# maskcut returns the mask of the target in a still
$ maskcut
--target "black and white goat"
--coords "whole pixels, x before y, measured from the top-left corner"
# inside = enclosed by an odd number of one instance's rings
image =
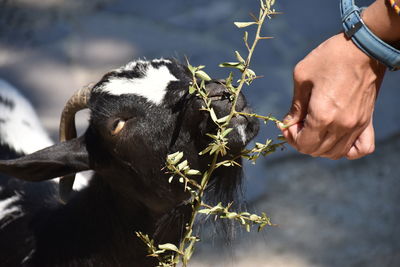
[[[215,127],[207,112],[200,111],[202,100],[188,93],[188,87],[191,81],[191,74],[187,68],[173,60],[160,59],[151,61],[135,61],[108,73],[95,85],[80,92],[72,97],[64,111],[62,123],[67,126],[62,142],[30,154],[31,151],[19,150],[17,145],[20,141],[31,137],[22,135],[14,140],[7,139],[1,130],[4,125],[0,115],[0,155],[8,160],[0,160],[0,183],[2,187],[1,195],[7,192],[8,200],[2,200],[2,213],[7,216],[0,217],[0,266],[156,266],[154,260],[146,256],[145,245],[134,235],[135,231],[146,233],[155,238],[158,243],[178,243],[191,208],[186,202],[188,195],[178,182],[170,184],[163,168],[167,154],[182,150],[193,169],[205,170],[210,157],[197,154],[211,141],[204,134],[213,131]],[[232,132],[228,135],[230,152],[234,153],[242,149],[258,132],[258,122],[252,118],[237,116],[231,122]],[[53,184],[47,180],[67,175],[66,180],[73,181],[73,174],[86,170],[93,170],[93,175],[87,187],[72,195],[67,204],[60,202]],[[242,175],[240,168],[220,168],[215,173],[209,188],[215,198],[230,198],[240,182]],[[224,85],[216,81],[206,84],[218,117],[226,116],[230,110],[231,103]],[[77,110],[88,107],[91,113],[89,125],[84,135],[75,138],[73,117]],[[244,96],[240,95],[236,110],[249,112]],[[0,110],[13,106],[6,98],[0,98]],[[11,130],[17,134],[24,126]]]

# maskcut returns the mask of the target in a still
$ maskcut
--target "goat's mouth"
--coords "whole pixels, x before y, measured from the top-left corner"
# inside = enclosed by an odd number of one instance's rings
[[[237,116],[233,117],[231,121],[230,120],[230,125],[234,130],[227,136],[229,140],[229,148],[243,149],[258,133],[259,129],[259,122],[256,118],[245,115],[241,115],[244,114],[250,114],[251,112],[250,108],[246,107],[241,111],[242,114],[238,114]]]
[[[224,92],[219,94],[209,96],[208,99],[212,101],[218,102],[219,101],[227,101],[232,102],[233,100],[233,95],[232,95],[228,92]]]

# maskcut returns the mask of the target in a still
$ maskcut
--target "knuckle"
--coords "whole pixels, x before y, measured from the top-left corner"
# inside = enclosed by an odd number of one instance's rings
[[[315,152],[307,146],[299,146],[298,144],[297,148],[298,152],[303,153],[301,154],[306,154],[308,155],[313,156],[313,152]]]
[[[339,127],[343,129],[348,130],[356,129],[365,128],[369,121],[369,117],[365,116],[359,117],[352,116],[348,116],[348,117],[341,119],[339,123]]]
[[[304,60],[302,60],[294,67],[293,76],[295,81],[299,81],[300,82],[306,80],[305,76],[306,72],[306,67],[304,63]]]
[[[342,120],[341,120],[339,125],[341,129],[350,130],[356,128],[358,128],[361,124],[361,122],[360,121],[353,118],[347,118]]]
[[[334,117],[330,113],[326,112],[324,112],[318,116],[312,124],[314,127],[318,128],[325,127],[329,125],[334,121]]]
[[[364,155],[368,155],[371,154],[375,151],[375,144],[370,144],[370,145],[362,149],[361,153]]]

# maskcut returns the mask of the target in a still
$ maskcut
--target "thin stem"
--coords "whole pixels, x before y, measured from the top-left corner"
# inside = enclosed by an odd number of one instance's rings
[[[172,170],[181,177],[184,178],[186,184],[185,185],[185,189],[184,189],[186,192],[186,187],[187,183],[189,183],[194,186],[198,189],[201,189],[201,186],[197,184],[197,182],[189,178],[184,174],[177,168],[175,167],[177,166],[171,165]]]
[[[186,230],[183,238],[180,245],[179,250],[183,252],[186,245],[187,240],[189,240],[192,235],[192,230],[199,210],[200,210],[202,202],[202,199],[204,195],[207,184],[210,179],[213,172],[216,168],[216,166],[218,158],[218,153],[215,153],[211,164],[208,172],[203,177],[201,184],[201,188],[199,189],[199,193],[195,200],[190,220],[186,228]],[[186,262],[183,262],[183,267],[187,266]]]
[[[253,114],[241,112],[236,112],[236,114],[245,116],[254,117],[268,121],[272,121],[276,123],[279,123],[284,124],[281,121],[273,117],[268,116],[264,116],[256,114]]]
[[[200,186],[198,189],[198,194],[193,197],[192,208],[193,208],[190,219],[186,226],[185,232],[179,247],[179,251],[185,251],[188,245],[188,242],[193,240],[193,226],[200,208],[205,205],[202,201],[204,195],[209,181],[213,173],[218,168],[218,158],[221,153],[217,152],[213,156],[212,161],[207,171],[203,175]],[[235,91],[231,110],[228,119],[222,124],[215,122],[219,129],[223,132],[227,127],[232,117],[238,114],[246,115],[243,113],[236,112],[236,106],[240,92],[247,79],[247,72],[256,46],[259,40],[265,39],[264,37],[260,37],[262,26],[267,16],[272,13],[269,9],[262,7],[263,12],[261,18],[257,22],[257,31],[253,43],[251,47],[245,42],[248,49],[248,55],[245,61],[245,65],[242,73],[240,82]],[[197,82],[195,75],[193,75],[193,84],[205,103],[206,110],[211,113],[211,105],[209,105],[208,97],[203,95],[201,91],[202,89]],[[187,267],[187,259],[181,255],[176,254],[176,257],[183,258],[182,261],[183,267]],[[235,159],[242,156],[242,154],[235,157]],[[249,115],[256,117],[255,115]],[[172,266],[176,266],[176,262],[175,264]],[[266,117],[262,119],[268,118]]]
[[[232,117],[236,114],[236,106],[239,94],[241,91],[246,79],[246,72],[248,69],[254,52],[259,40],[260,40],[260,36],[261,30],[265,20],[269,14],[271,12],[267,9],[263,9],[263,13],[260,19],[257,23],[257,28],[255,37],[252,45],[250,49],[247,57],[245,62],[245,66],[243,70],[239,85],[235,91],[235,95],[232,106],[231,113],[230,111],[228,122],[229,122]]]

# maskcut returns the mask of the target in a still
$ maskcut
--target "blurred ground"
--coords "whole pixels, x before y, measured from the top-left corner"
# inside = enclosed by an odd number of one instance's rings
[[[224,250],[234,254],[221,258],[223,245],[221,240],[214,240],[214,247],[211,241],[202,246],[197,258],[202,263],[194,266],[249,266],[283,267],[336,266],[382,266],[393,267],[400,266],[400,229],[399,225],[400,211],[399,177],[400,169],[399,161],[400,135],[396,135],[376,145],[378,150],[373,155],[354,162],[346,161],[334,166],[328,166],[308,157],[295,155],[267,162],[268,175],[265,184],[259,184],[264,190],[265,194],[250,203],[251,210],[258,212],[265,211],[278,226],[266,229],[264,233],[242,234],[232,247]],[[213,240],[209,235],[206,240]]]
[[[257,11],[258,0],[190,0],[151,1],[119,0],[0,0],[0,76],[18,87],[33,103],[46,127],[55,139],[59,116],[63,105],[74,90],[99,79],[107,71],[136,58],[176,57],[182,60],[186,55],[193,65],[206,64],[207,72],[218,78],[227,77],[227,72],[217,67],[218,63],[234,59],[233,50],[243,51],[242,32],[234,28],[232,21],[246,21],[250,11]],[[290,149],[276,154],[254,166],[246,166],[247,181],[247,195],[252,209],[258,212],[266,211],[280,227],[267,229],[263,235],[243,235],[232,248],[222,253],[220,242],[217,238],[205,240],[196,257],[194,266],[400,266],[399,196],[400,162],[399,150],[400,144],[400,114],[398,110],[400,73],[388,73],[382,88],[376,108],[375,125],[378,142],[376,153],[362,160],[352,162],[319,160],[299,155]],[[275,36],[274,40],[261,43],[256,52],[253,69],[265,78],[256,81],[246,94],[257,112],[282,117],[286,112],[290,103],[292,91],[291,73],[294,65],[321,41],[340,31],[338,1],[305,0],[301,1],[278,1],[277,9],[285,12],[267,24],[266,35]],[[262,130],[257,140],[262,141],[278,133],[273,126]],[[80,121],[82,127],[86,118],[84,114]]]

